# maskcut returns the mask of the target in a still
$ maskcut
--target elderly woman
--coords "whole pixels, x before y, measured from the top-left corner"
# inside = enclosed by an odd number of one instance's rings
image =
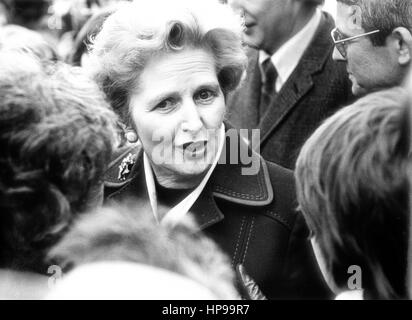
[[[201,230],[214,240],[229,256],[233,267],[243,264],[247,273],[254,278],[267,298],[292,298],[323,297],[328,294],[314,261],[303,220],[295,211],[294,179],[290,172],[276,165],[267,163],[256,154],[251,152],[242,138],[224,122],[226,97],[239,83],[245,68],[246,58],[241,46],[239,21],[227,6],[214,1],[161,1],[143,0],[128,4],[109,16],[95,40],[90,62],[94,67],[95,78],[125,125],[127,139],[133,144],[138,138],[142,148],[136,147],[126,150],[113,161],[107,175],[105,193],[107,201],[122,201],[128,198],[136,198],[151,205],[153,215],[159,223],[176,225],[185,215],[193,216]]]
[[[408,200],[409,188],[408,183],[409,147],[405,108],[405,93],[400,87],[372,94],[343,109],[330,118],[311,136],[302,149],[297,162],[296,171],[298,198],[302,210],[312,232],[312,243],[321,268],[330,286],[340,299],[403,299],[407,298],[406,281],[408,234]]]
[[[75,216],[102,202],[101,192],[103,185],[102,178],[111,155],[112,145],[115,141],[115,126],[114,121],[116,117],[104,101],[103,96],[93,81],[81,74],[80,70],[73,70],[65,66],[55,66],[45,67],[36,58],[14,52],[0,53],[0,150],[0,262],[0,267],[20,271],[28,271],[46,274],[49,266],[45,259],[48,250],[63,234]]]

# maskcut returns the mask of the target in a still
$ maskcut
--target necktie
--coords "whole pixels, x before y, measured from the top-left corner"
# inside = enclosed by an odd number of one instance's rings
[[[259,110],[259,116],[260,122],[266,113],[271,102],[276,96],[276,81],[278,74],[275,67],[272,62],[270,58],[267,58],[262,64],[262,69],[265,75],[265,80],[263,84],[262,82]]]

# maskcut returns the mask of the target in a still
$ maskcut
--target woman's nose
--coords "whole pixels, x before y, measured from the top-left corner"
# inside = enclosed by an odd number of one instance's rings
[[[196,133],[200,131],[203,127],[203,123],[197,107],[195,103],[187,103],[185,108],[184,109],[184,119],[181,126],[183,131],[185,132]]]

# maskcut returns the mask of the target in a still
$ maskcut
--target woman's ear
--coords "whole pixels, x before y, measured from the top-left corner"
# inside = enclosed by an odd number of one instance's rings
[[[126,140],[130,143],[136,143],[138,140],[138,136],[135,130],[131,128],[126,128],[125,131],[125,136]]]
[[[394,48],[398,56],[398,63],[402,66],[408,66],[411,60],[412,40],[412,34],[407,28],[403,27],[398,27],[393,30],[391,35],[394,40],[393,45],[394,43]]]

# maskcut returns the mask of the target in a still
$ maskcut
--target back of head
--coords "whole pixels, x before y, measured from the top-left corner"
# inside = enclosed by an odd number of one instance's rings
[[[232,299],[236,297],[236,292],[234,288],[234,275],[228,259],[221,251],[214,242],[203,235],[194,231],[194,224],[189,221],[176,227],[158,225],[155,221],[150,208],[140,203],[131,203],[127,205],[100,209],[94,213],[84,216],[76,222],[72,228],[52,251],[50,255],[63,269],[74,268],[90,265],[97,263],[116,262],[127,262],[142,266],[150,267],[154,270],[159,269],[183,276],[207,288],[219,299]],[[174,288],[176,298],[181,296],[179,288]],[[138,293],[135,297],[145,297],[145,293]],[[152,284],[158,283],[157,279],[151,279]],[[174,298],[168,289],[168,298]],[[148,279],[140,280],[142,284],[147,283]],[[106,281],[103,274],[100,281]],[[139,279],[138,274],[134,279]],[[148,291],[146,297],[150,296]],[[158,294],[159,298],[163,294]]]
[[[74,214],[86,210],[92,197],[100,195],[100,181],[111,155],[112,146],[115,140],[115,117],[105,102],[96,85],[78,70],[62,65],[45,66],[32,56],[3,51],[0,55],[0,147],[2,151],[0,157],[0,265],[13,268],[43,271],[41,262],[44,251],[60,234],[67,226]]]
[[[405,284],[408,229],[408,192],[409,188],[407,178],[409,139],[405,123],[405,92],[399,87],[367,96],[348,107],[343,109],[330,118],[311,136],[302,149],[297,161],[296,172],[298,199],[300,207],[305,217],[326,262],[326,267],[338,288],[345,289],[348,282],[348,268],[353,265],[360,266],[362,271],[362,284],[366,297],[384,299],[407,297]]]

